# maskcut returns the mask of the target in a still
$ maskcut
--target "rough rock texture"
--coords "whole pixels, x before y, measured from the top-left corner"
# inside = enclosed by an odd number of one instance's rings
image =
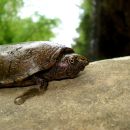
[[[81,73],[79,77],[72,79],[60,81],[55,81],[50,83],[48,90],[46,93],[40,96],[34,97],[28,100],[22,105],[18,106],[13,103],[14,98],[30,88],[12,88],[0,89],[0,130],[130,130],[130,57],[125,57],[123,58],[113,59],[95,62],[92,63],[86,67],[85,71]]]

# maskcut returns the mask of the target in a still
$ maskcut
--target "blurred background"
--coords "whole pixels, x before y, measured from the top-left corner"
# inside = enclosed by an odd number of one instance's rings
[[[66,45],[73,48],[78,53],[88,57],[92,61],[104,59],[117,57],[126,56],[130,55],[130,1],[128,0],[67,0],[8,0],[0,0],[0,44],[12,44],[20,42],[33,41],[41,40],[58,42]]]

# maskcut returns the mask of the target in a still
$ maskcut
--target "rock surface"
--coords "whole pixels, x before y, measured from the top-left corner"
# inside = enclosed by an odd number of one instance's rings
[[[27,87],[28,88],[12,88],[0,89],[0,130],[130,130],[130,57],[125,57],[121,58],[107,60],[90,63],[82,73],[80,73],[80,76],[74,79],[58,81],[51,82],[48,88],[48,91],[42,95],[32,98],[28,100],[22,105],[15,105],[13,101],[15,97],[16,97],[31,88]]]

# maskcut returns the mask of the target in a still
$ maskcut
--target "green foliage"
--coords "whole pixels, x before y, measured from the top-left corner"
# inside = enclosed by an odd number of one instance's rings
[[[77,30],[79,34],[79,37],[76,39],[75,40],[76,44],[74,45],[73,46],[73,47],[77,53],[87,56],[85,55],[88,55],[89,51],[88,51],[90,48],[91,34],[92,26],[93,16],[92,18],[93,14],[92,16],[93,12],[93,0],[84,0],[81,6],[81,7],[84,11],[80,18],[81,20],[79,27]]]
[[[55,36],[53,32],[52,33],[52,29],[58,25],[58,19],[47,19],[47,18],[36,13],[34,15],[37,19],[38,20],[34,22],[31,17],[22,19],[22,18],[19,17],[18,14],[19,11],[23,5],[23,0],[0,0],[0,44],[9,44],[13,43],[29,41],[42,40],[49,40]]]

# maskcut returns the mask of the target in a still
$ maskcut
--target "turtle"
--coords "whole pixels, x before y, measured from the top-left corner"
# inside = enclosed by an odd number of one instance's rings
[[[69,79],[77,77],[79,72],[84,70],[85,66],[86,66],[90,63],[89,62],[87,58],[81,55],[75,53],[73,49],[64,45],[48,41],[33,41],[29,42],[25,42],[11,45],[1,45],[0,48],[0,87],[24,87],[28,86],[37,85],[38,86],[37,90],[37,94],[36,92],[32,94],[31,91],[27,91],[22,95],[15,98],[14,103],[18,105],[20,105],[24,103],[28,98],[34,95],[36,95],[47,90],[48,82],[55,80]]]

